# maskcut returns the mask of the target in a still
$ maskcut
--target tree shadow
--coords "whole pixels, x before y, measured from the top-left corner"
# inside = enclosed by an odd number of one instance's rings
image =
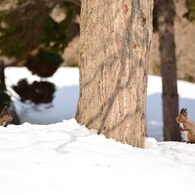
[[[75,117],[75,116],[77,105],[79,94],[79,89],[78,85],[72,85],[70,86],[65,86],[57,89],[54,95],[53,101],[50,105],[46,104],[40,104],[36,105],[32,103],[25,103],[21,102],[17,99],[14,100],[14,105],[18,116],[21,123],[28,122],[34,124],[45,124],[45,125],[54,123],[61,122],[64,120],[67,120]]]

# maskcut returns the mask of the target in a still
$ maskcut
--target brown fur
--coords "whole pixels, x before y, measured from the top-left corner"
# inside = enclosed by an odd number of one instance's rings
[[[179,115],[176,117],[176,121],[180,124],[181,130],[182,131],[186,131],[187,133],[187,137],[190,143],[195,143],[195,122],[191,122],[188,118],[187,113],[187,108],[182,108]]]
[[[3,126],[8,122],[12,121],[13,117],[9,114],[4,115],[1,119],[0,117],[0,126]]]
[[[5,107],[4,107],[0,114],[0,126],[5,126],[6,123],[12,121],[13,118],[12,115],[7,112],[7,108]]]

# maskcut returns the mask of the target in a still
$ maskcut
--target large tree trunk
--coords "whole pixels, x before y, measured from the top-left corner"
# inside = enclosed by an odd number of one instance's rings
[[[152,31],[152,15],[153,1],[131,0],[96,0],[90,1],[86,0],[82,0],[81,11],[81,19],[80,23],[81,27],[80,42],[80,95],[76,117],[79,123],[84,124],[89,128],[97,129],[99,133],[103,134],[109,138],[139,147],[143,147],[144,143],[146,119],[146,100],[147,74],[148,56],[150,47]]]
[[[160,47],[161,70],[163,86],[163,109],[164,131],[164,139],[167,141],[180,141],[181,137],[178,126],[176,122],[176,117],[178,114],[178,101],[177,86],[176,63],[175,45],[174,34],[174,24],[175,8],[173,0],[158,0],[157,9],[158,7],[158,24]]]

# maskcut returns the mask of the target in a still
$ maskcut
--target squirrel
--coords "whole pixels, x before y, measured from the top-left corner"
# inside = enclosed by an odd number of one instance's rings
[[[7,122],[13,121],[12,120],[13,118],[11,114],[7,112],[7,107],[5,106],[2,110],[0,116],[0,126],[5,126]]]
[[[187,139],[186,141],[190,143],[195,143],[195,122],[191,122],[188,118],[187,113],[187,108],[182,108],[179,115],[176,117],[176,121],[180,124],[180,128],[181,132],[186,133]]]

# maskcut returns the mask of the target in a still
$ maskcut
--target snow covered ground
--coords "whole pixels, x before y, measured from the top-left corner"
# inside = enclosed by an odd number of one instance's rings
[[[106,139],[103,135],[97,135],[95,130],[89,130],[75,121],[74,116],[79,93],[78,84],[79,80],[78,75],[78,69],[65,68],[61,68],[50,80],[55,82],[58,89],[55,94],[55,98],[52,104],[54,106],[47,108],[46,104],[39,107],[30,104],[21,104],[16,97],[15,101],[15,105],[20,117],[22,124],[18,126],[12,125],[6,127],[0,127],[0,195],[62,195],[66,194],[71,195],[83,194],[106,195],[110,194],[115,195],[123,194],[148,195],[167,195],[172,194],[183,195],[194,194],[195,188],[195,144],[190,144],[174,142],[162,142],[162,127],[161,96],[161,78],[150,75],[148,85],[147,112],[147,125],[149,138],[146,138],[145,145],[145,149],[135,148],[120,143],[110,139]],[[195,85],[183,81],[179,81],[180,107],[188,107],[190,119],[195,118]],[[38,79],[32,76],[28,71],[23,68],[19,69],[7,68],[6,72],[7,82],[10,85],[17,82],[21,77],[26,76],[30,79]]]

